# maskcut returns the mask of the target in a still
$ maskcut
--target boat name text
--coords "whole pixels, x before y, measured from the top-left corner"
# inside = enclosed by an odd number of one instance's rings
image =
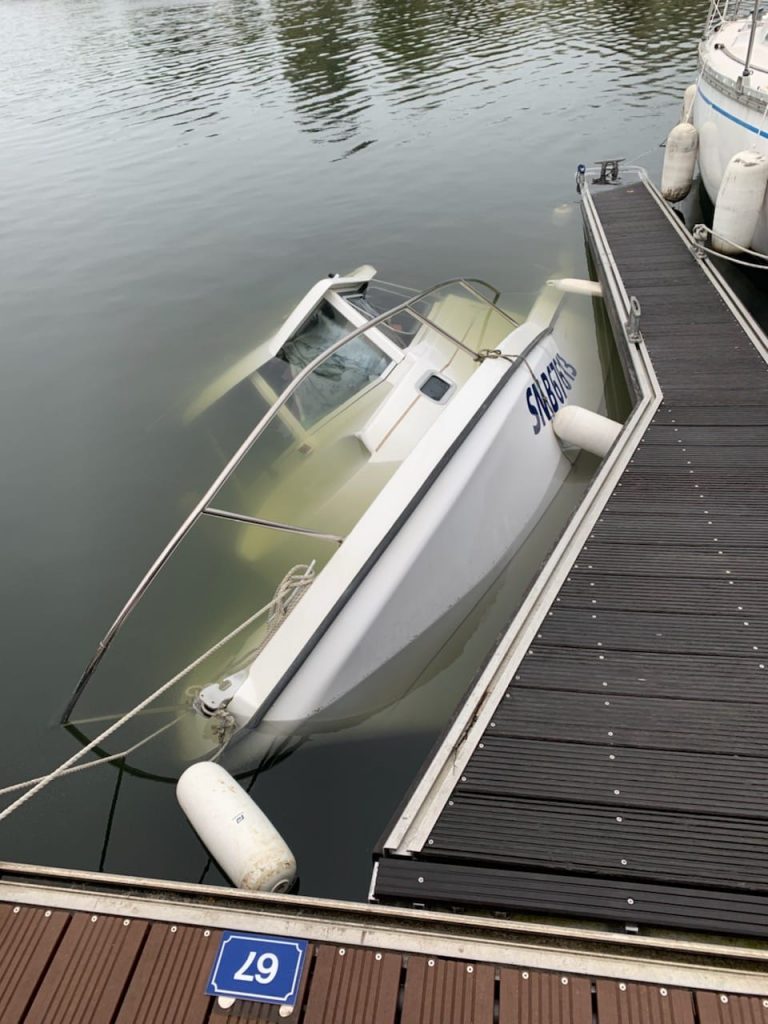
[[[539,433],[543,425],[551,420],[560,407],[566,403],[568,393],[577,374],[577,369],[559,354],[551,361],[540,375],[541,384],[537,381],[527,388],[526,395],[527,406],[534,419],[533,430],[535,435]]]

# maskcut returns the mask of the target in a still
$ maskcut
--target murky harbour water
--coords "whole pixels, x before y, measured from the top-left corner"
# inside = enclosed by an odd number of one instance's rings
[[[486,278],[502,290],[504,307],[523,314],[548,275],[585,272],[581,225],[572,184],[576,163],[620,155],[659,171],[662,143],[695,70],[696,43],[705,3],[461,1],[155,0],[0,0],[0,68],[4,185],[0,192],[0,242],[2,246],[0,420],[5,497],[0,505],[4,670],[0,786],[48,771],[76,749],[76,742],[55,723],[96,642],[144,570],[221,464],[222,457],[187,414],[206,384],[271,333],[314,280],[370,261],[384,278],[422,287],[457,275]],[[367,885],[371,847],[519,596],[520,581],[502,578],[405,701],[357,728],[304,745],[257,780],[253,793],[286,834],[300,861],[303,892],[362,898]],[[173,799],[173,786],[103,768],[56,784],[0,827],[0,858],[165,877],[216,880]],[[576,474],[557,514],[564,519],[589,475],[587,464]],[[222,444],[235,448],[243,428],[235,419],[219,423]],[[202,568],[196,585],[203,594],[210,582]]]

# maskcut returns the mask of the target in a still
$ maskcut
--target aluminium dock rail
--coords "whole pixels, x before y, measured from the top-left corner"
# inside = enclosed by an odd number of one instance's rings
[[[583,190],[583,216],[610,317],[630,364],[639,400],[582,506],[379,850],[371,896],[381,902],[510,914],[529,913],[598,920],[636,928],[659,927],[764,938],[768,936],[768,369],[765,337],[642,172],[632,184],[605,191]],[[634,296],[641,302],[639,332],[631,314]]]

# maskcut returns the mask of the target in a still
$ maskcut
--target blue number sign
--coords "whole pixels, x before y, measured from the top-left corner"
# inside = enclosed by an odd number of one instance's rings
[[[225,932],[222,938],[206,991],[208,995],[225,996],[278,1004],[294,1005],[297,996],[307,945],[305,940],[284,939],[247,933]]]

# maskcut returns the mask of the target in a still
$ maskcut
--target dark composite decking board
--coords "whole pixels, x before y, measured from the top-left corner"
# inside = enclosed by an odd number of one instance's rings
[[[583,803],[564,803],[553,799],[551,790],[547,800],[520,799],[490,794],[462,794],[457,790],[449,807],[432,834],[430,852],[438,858],[457,856],[488,864],[517,864],[527,867],[545,866],[553,870],[591,872],[596,871],[631,878],[646,878],[651,871],[658,880],[709,887],[715,869],[717,886],[748,890],[763,880],[764,872],[766,821],[668,811],[660,812],[630,807],[616,794],[612,806],[593,806]],[[604,791],[600,798],[607,802],[616,789]]]
[[[695,425],[678,426],[671,424],[659,424],[649,427],[645,434],[644,439],[646,444],[693,445],[739,446],[754,445],[768,446],[768,425]]]
[[[590,571],[645,577],[663,577],[660,586],[669,588],[673,581],[680,578],[724,578],[762,580],[768,580],[768,548],[736,546],[725,541],[717,542],[712,541],[707,545],[671,547],[638,544],[632,537],[622,544],[588,542],[573,570]]]
[[[691,406],[665,403],[657,411],[654,418],[655,425],[664,425],[685,424],[689,426],[729,426],[762,425],[768,424],[768,407],[760,404],[740,404],[732,406],[708,406],[699,404]],[[741,396],[745,401],[752,396]]]
[[[671,614],[691,614],[721,616],[727,615],[743,617],[744,609],[762,600],[766,583],[762,581],[730,581],[721,577],[716,579],[678,579],[673,592],[668,591],[654,578],[635,578],[629,581],[620,576],[601,575],[592,572],[589,578],[580,574],[570,579],[558,596],[556,607],[582,608],[586,605],[599,610],[621,610],[629,612],[667,612]]]
[[[0,903],[0,1023],[5,1024],[64,1024],[262,1024],[484,1024],[768,1024],[768,1003],[763,998],[611,980],[569,973],[535,970],[472,960],[470,946],[464,960],[329,943],[309,943],[295,1005],[291,1008],[239,1000],[226,1010],[204,992],[218,950],[221,932],[203,927]],[[613,887],[601,894],[607,905],[619,911],[631,892],[652,904],[658,894]],[[541,885],[540,876],[530,876],[532,893]],[[418,877],[408,883],[419,887]]]
[[[595,196],[607,238],[628,291],[642,303],[641,328],[664,398],[536,636],[420,854],[410,861],[386,856],[380,861],[375,891],[379,899],[559,914],[758,935],[768,934],[768,563],[768,367],[643,185]],[[644,1020],[643,1012],[612,992],[611,1020]]]
[[[556,903],[561,915],[605,920],[621,924],[668,925],[672,914],[679,928],[712,932],[722,931],[722,919],[727,918],[734,932],[763,939],[768,928],[768,897],[698,887],[644,882],[632,878],[596,877],[553,871],[531,871],[426,859],[384,858],[379,863],[377,887],[388,899],[420,906],[440,903],[456,910],[493,907],[495,913],[539,913]]]
[[[765,761],[764,745],[768,734],[768,707],[764,704],[721,703],[717,701],[689,701],[679,697],[670,698],[613,696],[604,689],[590,694],[525,688],[513,689],[509,698],[502,701],[488,731],[493,734],[551,741],[604,744],[608,747],[637,747],[648,750],[681,751],[739,756]]]
[[[591,693],[607,692],[617,695],[726,702],[768,703],[767,663],[757,655],[748,667],[739,659],[682,655],[648,654],[639,662],[635,652],[611,651],[607,652],[568,648],[539,647],[535,644],[529,648],[527,657],[515,676],[516,688],[525,687]],[[510,692],[504,699],[513,699]]]
[[[764,824],[768,819],[768,803],[761,800],[768,787],[768,763],[729,755],[698,754],[675,751],[645,750],[627,747],[607,753],[604,746],[549,742],[494,735],[486,738],[453,795],[478,793],[530,799],[552,798],[554,793],[569,805],[587,804],[642,808],[755,820]],[[702,773],[709,781],[705,791],[701,784]],[[610,760],[610,773],[606,775],[606,760]]]
[[[537,636],[539,645],[570,646],[609,650],[629,650],[637,652],[710,654],[715,655],[726,649],[732,658],[751,658],[755,650],[768,650],[764,643],[766,636],[766,618],[764,612],[756,618],[749,612],[734,614],[731,605],[723,616],[712,618],[711,612],[666,613],[640,612],[630,615],[623,610],[599,610],[589,603],[585,608],[561,607],[551,612]]]

